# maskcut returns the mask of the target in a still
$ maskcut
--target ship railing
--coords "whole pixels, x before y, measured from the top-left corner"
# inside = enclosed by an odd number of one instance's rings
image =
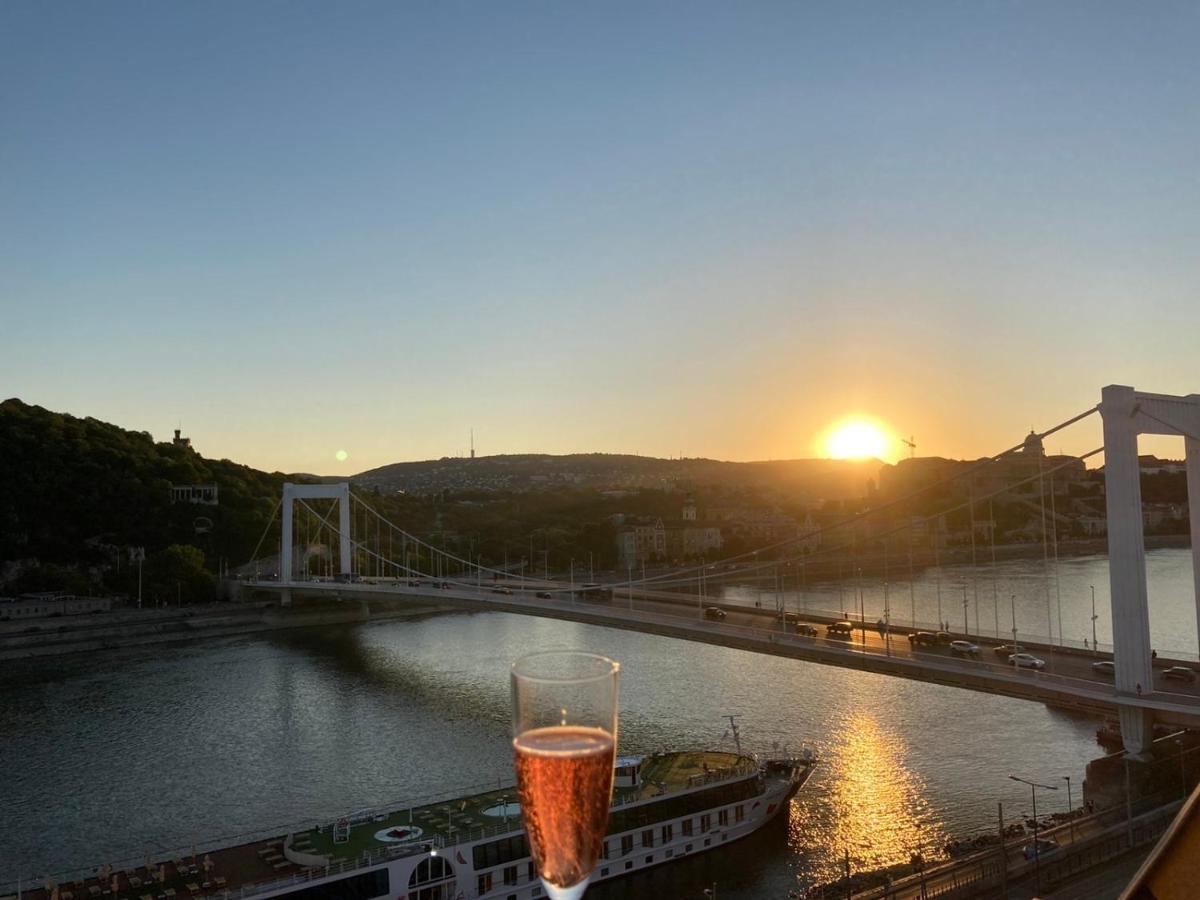
[[[321,867],[311,867],[283,878],[246,884],[236,888],[212,893],[201,900],[232,900],[236,898],[249,897],[296,885],[379,865],[403,857],[429,853],[443,848],[445,844],[441,836],[435,834],[429,838],[407,844],[381,848],[372,852],[365,852],[353,859],[340,860]]]
[[[648,797],[629,794],[614,797],[611,805],[613,809],[646,800],[655,800],[700,786],[708,786],[734,780],[738,780],[759,774],[759,765],[752,763],[744,763],[734,766],[726,767],[709,773],[706,780],[699,784],[691,784]],[[463,844],[474,843],[488,838],[519,831],[523,827],[519,819],[515,818],[508,822],[473,828],[453,828],[450,839],[452,843]]]

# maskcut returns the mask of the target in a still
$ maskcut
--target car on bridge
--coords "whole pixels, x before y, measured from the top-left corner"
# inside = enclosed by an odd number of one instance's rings
[[[1030,668],[1039,670],[1045,667],[1045,661],[1028,653],[1021,652],[1012,654],[1008,657],[1008,661],[1018,668]]]
[[[1196,672],[1191,668],[1184,666],[1175,666],[1163,670],[1161,674],[1164,679],[1179,680],[1193,683],[1196,679]]]
[[[1115,665],[1113,661],[1103,660],[1092,663],[1091,667],[1094,672],[1101,675],[1113,676],[1115,673]]]
[[[512,595],[513,593],[512,588],[502,587],[493,587],[491,590],[492,593],[507,595]]]
[[[827,637],[833,638],[848,639],[851,637],[854,627],[853,623],[849,621],[840,621],[828,625],[826,631]]]
[[[711,606],[705,608],[704,613],[705,618],[716,620],[724,620],[728,614],[724,610],[719,607]]]
[[[795,624],[795,633],[800,635],[814,637],[818,636],[818,631],[817,627],[809,623],[801,623],[799,622]]]
[[[776,616],[776,621],[788,624],[795,624],[799,621],[797,613],[792,612],[787,612],[779,611]]]
[[[954,655],[961,656],[979,657],[980,649],[978,645],[964,640],[952,640],[949,645],[951,651]]]
[[[908,634],[908,639],[913,645],[934,646],[938,643],[935,633],[924,631],[916,631]]]
[[[1002,644],[993,648],[993,652],[998,656],[1003,657],[1008,657],[1014,653],[1020,652],[1019,645],[1015,645]]]
[[[536,598],[541,599],[553,599],[553,595],[548,591],[542,591],[536,592]]]
[[[1060,846],[1055,840],[1040,838],[1026,845],[1023,850],[1023,854],[1027,860],[1032,860],[1040,857],[1044,857],[1055,851],[1059,850]]]

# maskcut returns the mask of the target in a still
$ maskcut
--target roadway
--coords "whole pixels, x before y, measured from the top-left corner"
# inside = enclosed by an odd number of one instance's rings
[[[1200,727],[1200,684],[1162,680],[1139,695],[1115,690],[1111,676],[1094,672],[1090,664],[1109,655],[1022,643],[1022,648],[1047,661],[1044,670],[1017,669],[992,652],[996,640],[953,634],[979,644],[981,652],[978,658],[956,656],[943,646],[912,646],[907,638],[908,629],[894,631],[886,640],[871,623],[856,628],[851,640],[825,636],[826,617],[801,613],[802,619],[818,626],[818,637],[801,636],[783,628],[774,611],[708,600],[692,595],[633,590],[631,599],[621,588],[611,600],[586,600],[573,596],[567,586],[554,582],[532,582],[500,588],[487,583],[445,582],[447,589],[426,581],[416,585],[394,579],[361,579],[351,583],[328,581],[281,583],[272,581],[244,583],[242,587],[276,593],[301,593],[319,596],[411,598],[474,609],[485,609],[597,624],[875,672],[1039,701],[1101,715],[1114,715],[1119,705],[1152,709],[1157,721],[1187,727]],[[703,606],[723,607],[727,617],[719,621],[704,617]],[[1175,662],[1160,658],[1160,667]]]

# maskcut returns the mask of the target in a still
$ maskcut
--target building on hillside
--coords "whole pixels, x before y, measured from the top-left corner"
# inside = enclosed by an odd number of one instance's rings
[[[666,529],[661,519],[657,519],[652,522],[626,525],[619,529],[616,536],[619,564],[624,567],[665,560],[667,556],[667,546]]]
[[[1139,455],[1139,470],[1142,475],[1173,474],[1186,474],[1186,461],[1161,459],[1151,455]]]
[[[895,499],[910,495],[941,494],[954,499],[968,497],[1004,499],[1037,499],[1053,490],[1056,496],[1067,496],[1072,485],[1087,482],[1088,474],[1083,460],[1067,455],[1046,455],[1041,438],[1032,431],[1025,439],[1021,449],[995,460],[984,459],[968,461],[932,457],[910,458],[880,470],[880,488],[883,499]]]
[[[184,437],[181,436],[181,429],[175,429],[172,443],[174,446],[186,449],[191,449],[191,442],[190,438]]]
[[[171,485],[171,503],[188,503],[214,506],[218,505],[218,484]]]

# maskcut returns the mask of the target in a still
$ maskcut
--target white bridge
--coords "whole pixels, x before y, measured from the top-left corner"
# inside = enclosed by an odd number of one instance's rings
[[[296,591],[314,595],[434,599],[443,604],[586,622],[1014,696],[1092,711],[1116,711],[1127,749],[1136,754],[1149,747],[1154,722],[1200,727],[1200,687],[1186,683],[1169,690],[1156,683],[1150,638],[1137,441],[1141,432],[1184,437],[1189,496],[1200,497],[1200,395],[1176,396],[1143,393],[1122,385],[1103,388],[1100,405],[1037,435],[1041,439],[1098,411],[1103,419],[1104,445],[1079,459],[1104,452],[1115,677],[1094,672],[1091,664],[1101,657],[1093,647],[1088,653],[1054,643],[1052,634],[1044,645],[1030,646],[1048,663],[1044,671],[1025,670],[985,658],[956,658],[939,647],[914,647],[890,621],[885,629],[859,628],[850,639],[794,635],[773,613],[713,603],[706,593],[707,564],[641,579],[631,578],[585,589],[572,580],[515,578],[510,571],[492,568],[435,547],[386,520],[351,492],[349,484],[284,486],[279,580],[255,582],[254,588],[277,593],[286,605]],[[733,576],[744,577],[787,558],[787,541],[733,558],[747,562]],[[307,559],[315,546],[325,551],[338,545],[337,570],[328,558],[325,578],[297,573],[296,559]],[[296,503],[314,518],[317,534],[298,556],[293,515]],[[1192,540],[1196,596],[1200,599],[1200,541]],[[1189,504],[1192,536],[1200,534],[1200,502]],[[307,500],[336,500],[337,515],[312,508]],[[726,618],[709,619],[708,606],[724,605]],[[997,461],[1020,449],[1020,444],[982,462]],[[778,559],[760,563],[758,553],[774,552]]]

